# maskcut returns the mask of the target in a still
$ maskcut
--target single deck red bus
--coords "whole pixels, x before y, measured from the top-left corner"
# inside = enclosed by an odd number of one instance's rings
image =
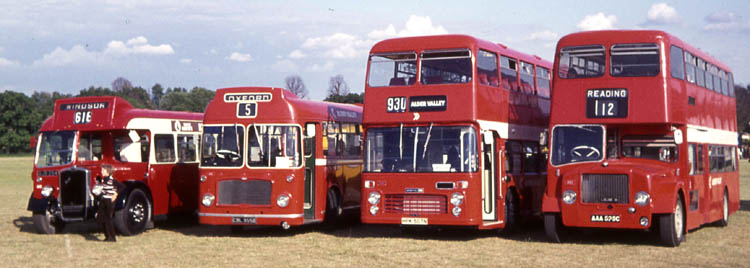
[[[199,209],[199,223],[214,225],[232,225],[234,229],[247,225],[275,225],[287,229],[294,226],[334,219],[349,209],[358,214],[360,195],[360,174],[362,167],[361,144],[361,128],[362,108],[358,106],[300,99],[288,90],[277,88],[242,87],[219,89],[207,108],[204,120],[200,174],[200,185],[201,205]]]
[[[559,243],[561,226],[624,229],[658,230],[662,241],[669,246],[679,245],[687,231],[713,221],[726,226],[730,214],[739,209],[739,178],[736,149],[738,142],[732,72],[726,65],[675,37],[662,31],[640,30],[576,32],[562,38],[556,47],[554,87],[552,101],[550,156],[547,187],[543,203],[546,234]]]
[[[114,222],[118,232],[127,235],[139,234],[151,223],[153,218],[162,218],[170,213],[196,211],[198,203],[198,164],[197,151],[202,114],[196,113],[136,109],[124,99],[117,97],[80,97],[56,100],[53,115],[42,124],[37,138],[32,141],[36,148],[34,167],[31,176],[34,187],[27,208],[33,212],[33,221],[38,233],[50,234],[62,231],[66,223],[77,222],[93,219],[98,205],[91,191],[102,164],[111,164],[114,168],[113,177],[124,183],[128,188],[121,189],[115,204],[116,212]]]
[[[409,228],[420,226],[461,226],[482,229],[509,228],[515,225],[520,214],[541,217],[541,200],[545,182],[546,150],[539,147],[539,136],[548,125],[551,63],[540,58],[515,51],[502,45],[463,35],[445,35],[389,39],[375,44],[370,52],[365,97],[364,125],[366,130],[362,202],[367,207],[360,212],[363,223],[400,225]]]

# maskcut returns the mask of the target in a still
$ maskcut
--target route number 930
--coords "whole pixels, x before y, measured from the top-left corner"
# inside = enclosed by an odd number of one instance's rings
[[[407,106],[406,101],[406,97],[389,97],[387,100],[387,112],[392,113],[398,113],[405,112]]]

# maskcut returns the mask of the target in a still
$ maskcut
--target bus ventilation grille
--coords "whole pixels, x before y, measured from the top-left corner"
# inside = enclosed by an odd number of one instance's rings
[[[629,203],[629,180],[627,175],[621,174],[584,174],[583,176],[581,188],[583,203],[608,203],[625,204]]]
[[[447,201],[445,196],[439,195],[417,195],[395,194],[387,194],[385,200],[385,212],[388,213],[414,214],[418,214],[422,215],[427,214],[443,214],[447,213]]]
[[[263,180],[249,180],[245,181],[241,180],[225,180],[219,182],[218,200],[218,204],[233,205],[243,204],[252,205],[270,205],[271,201],[271,182]]]

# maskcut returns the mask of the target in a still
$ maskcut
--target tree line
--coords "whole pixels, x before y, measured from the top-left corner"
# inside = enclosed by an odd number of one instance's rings
[[[91,86],[80,90],[76,95],[57,92],[35,92],[29,96],[22,93],[11,91],[0,92],[0,154],[7,154],[28,153],[32,151],[29,143],[32,136],[36,135],[43,122],[53,114],[55,100],[65,98],[91,96],[115,96],[122,97],[137,108],[175,111],[204,112],[207,105],[214,96],[215,91],[200,87],[189,89],[179,87],[165,88],[159,83],[154,84],[149,90],[139,86],[134,86],[127,78],[119,77],[111,83],[111,88]],[[330,78],[329,84],[328,95],[325,100],[344,103],[363,103],[364,94],[350,93],[349,87],[341,74]],[[308,92],[301,77],[297,75],[292,75],[285,78],[285,87],[301,98],[308,98]]]

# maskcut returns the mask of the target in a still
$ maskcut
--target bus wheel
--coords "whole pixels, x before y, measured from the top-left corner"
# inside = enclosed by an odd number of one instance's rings
[[[334,189],[329,189],[327,194],[325,215],[324,216],[324,221],[328,227],[335,227],[337,222],[340,218],[343,211],[337,194]]]
[[[518,229],[519,209],[518,198],[512,188],[508,188],[506,193],[505,200],[504,219],[506,223],[504,230],[505,233],[510,233]]]
[[[729,207],[728,200],[728,194],[726,190],[725,189],[723,197],[723,201],[722,212],[723,212],[722,217],[723,218],[716,222],[719,226],[724,227],[728,226]]]
[[[548,238],[552,242],[557,243],[561,243],[562,241],[561,237],[563,232],[560,216],[558,213],[544,213],[544,222],[545,232]]]
[[[51,234],[60,233],[64,230],[65,224],[62,220],[55,217],[50,211],[45,209],[45,212],[34,212],[32,218],[36,231],[40,234]]]
[[[124,209],[116,212],[114,221],[116,229],[122,234],[128,236],[139,234],[145,230],[148,222],[151,221],[151,205],[148,198],[144,192],[139,189],[134,189],[129,195]]]
[[[675,206],[674,212],[670,214],[659,215],[659,221],[660,237],[662,242],[667,246],[674,247],[679,246],[684,236],[684,207],[682,202],[682,198],[678,196]]]

